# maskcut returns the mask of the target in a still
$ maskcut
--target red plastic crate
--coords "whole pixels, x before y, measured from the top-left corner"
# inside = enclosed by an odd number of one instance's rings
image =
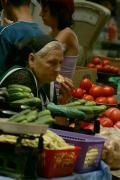
[[[43,172],[43,176],[48,178],[64,176],[67,176],[72,174],[74,170],[76,163],[78,155],[80,151],[80,148],[78,147],[76,147],[72,149],[56,150],[49,150],[47,149],[43,150],[42,157],[42,162],[40,162],[44,164],[42,164]]]
[[[75,168],[75,172],[80,173],[88,172],[93,171],[99,169],[100,162],[102,153],[102,151],[105,139],[91,135],[87,135],[78,133],[65,131],[61,130],[53,129],[49,129],[51,130],[60,136],[68,143],[73,145],[78,146],[82,149],[80,149],[80,154],[79,154]]]

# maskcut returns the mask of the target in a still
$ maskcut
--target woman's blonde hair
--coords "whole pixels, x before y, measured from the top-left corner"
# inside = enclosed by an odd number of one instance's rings
[[[63,52],[64,51],[64,47],[63,47],[62,43],[61,43],[57,41],[50,41],[52,42],[47,43],[44,47],[34,54],[41,56],[42,57],[43,57],[50,51],[54,49],[61,50]]]

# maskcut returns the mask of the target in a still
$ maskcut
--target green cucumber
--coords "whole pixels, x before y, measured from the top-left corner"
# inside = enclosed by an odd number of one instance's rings
[[[20,92],[24,92],[25,91],[21,88],[15,87],[14,88],[10,87],[7,89],[9,94],[14,93]]]
[[[28,122],[32,122],[36,120],[38,116],[38,111],[37,110],[33,110],[27,114],[26,116],[26,120],[27,124]]]
[[[16,88],[20,88],[24,90],[24,91],[31,92],[31,89],[28,87],[24,85],[20,84],[12,84],[8,86],[8,90],[10,88],[14,88],[12,89]]]
[[[17,122],[21,122],[25,120],[26,120],[26,115],[20,115],[19,113],[15,115],[17,116],[15,118],[15,116],[12,118],[13,117],[9,118],[9,121],[19,123]]]
[[[95,101],[86,101],[84,105],[87,106],[93,106],[94,105],[95,107],[96,103]]]
[[[92,108],[90,107],[92,106],[79,105],[81,106],[76,106],[77,109],[85,113],[87,117],[86,119],[89,120],[94,118],[94,112]]]
[[[64,105],[55,105],[54,103],[50,103],[46,106],[48,107],[46,108],[50,110],[52,115],[57,116],[61,116],[71,118],[73,118],[84,119],[82,120],[86,119],[86,114],[82,111],[81,111],[74,107],[75,108],[71,107],[67,107]]]
[[[13,101],[25,98],[30,98],[34,96],[30,93],[28,92],[17,92],[15,93],[10,93],[9,96],[9,101]]]
[[[51,117],[53,116],[47,115],[43,117],[40,117],[34,121],[34,123],[39,124],[52,124],[50,123],[55,121],[56,120]]]
[[[100,113],[106,110],[107,108],[107,106],[105,105],[98,105],[94,106],[91,106],[92,110],[93,108],[94,113]]]
[[[77,106],[85,103],[87,101],[84,99],[79,99],[81,100],[76,100],[67,104],[65,104],[65,106],[70,107]]]
[[[38,117],[42,117],[47,115],[51,115],[51,112],[49,110],[45,109],[46,110],[41,111],[38,113]]]
[[[21,105],[26,105],[32,107],[39,107],[41,105],[41,101],[40,98],[34,97],[30,97],[32,98],[25,98],[18,100],[17,100],[10,102],[10,106],[13,107],[17,107]]]

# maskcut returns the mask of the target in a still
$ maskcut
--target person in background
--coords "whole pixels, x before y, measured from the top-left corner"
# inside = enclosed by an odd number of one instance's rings
[[[42,34],[44,34],[37,23],[34,23],[32,19],[32,15],[31,15],[29,6],[30,4],[30,0],[1,0],[2,7],[4,11],[4,19],[7,23],[10,22],[10,24],[6,25],[1,25],[0,28],[0,76],[10,67],[6,67],[6,58],[9,52],[11,51],[12,45],[15,45],[13,44],[20,41],[20,40],[38,36]],[[9,64],[10,66],[10,63]]]
[[[65,80],[60,82],[61,86],[61,96],[57,100],[56,94],[55,87],[50,85],[50,82],[55,81],[58,76],[60,72],[61,64],[63,60],[63,48],[61,43],[55,40],[51,37],[47,35],[42,35],[35,38],[31,38],[27,40],[23,40],[19,42],[18,42],[13,46],[12,50],[8,55],[7,61],[11,60],[11,63],[13,59],[13,61],[18,66],[14,66],[14,63],[13,64],[12,68],[10,68],[6,74],[2,77],[0,82],[0,86],[5,87],[6,87],[11,84],[22,84],[27,86],[31,88],[34,94],[34,96],[40,97],[40,98],[42,102],[42,106],[43,110],[44,108],[50,101],[56,103],[64,102],[65,104],[70,97],[69,94],[73,85],[71,80],[67,78],[63,78]]]
[[[109,9],[111,13],[111,15],[108,21],[102,31],[99,38],[100,38],[100,42],[101,41],[116,42],[114,41],[118,40],[118,27],[117,23],[116,8],[117,10],[116,0],[88,0],[86,1],[90,1],[101,5]]]
[[[107,24],[106,25],[107,33],[107,37],[106,37],[109,42],[115,42],[118,38],[118,30],[116,16],[116,0],[102,0],[101,2],[101,6],[102,5],[108,8],[111,12],[111,16]]]
[[[72,79],[76,66],[79,54],[79,44],[78,39],[75,33],[72,29],[73,20],[72,17],[73,14],[75,9],[73,0],[36,0],[40,3],[41,7],[41,10],[40,15],[45,25],[49,26],[51,29],[49,33],[49,35],[55,38],[59,41],[64,45],[64,60],[61,66],[61,74],[67,77]]]

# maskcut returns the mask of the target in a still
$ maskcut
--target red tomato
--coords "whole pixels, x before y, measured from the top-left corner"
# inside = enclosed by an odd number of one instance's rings
[[[87,66],[89,68],[94,68],[96,66],[92,63],[88,63]]]
[[[114,96],[110,96],[108,97],[107,98],[107,104],[114,104],[112,105],[117,104],[117,100]]]
[[[91,95],[95,98],[99,97],[103,95],[103,87],[101,86],[96,85],[98,86],[92,86],[89,91],[90,96]]]
[[[89,95],[90,94],[85,94],[83,97],[85,100],[92,101],[94,100],[93,96]]]
[[[119,68],[112,66],[111,67],[111,73],[115,73],[113,74],[119,73]]]
[[[107,117],[101,117],[99,118],[100,124],[104,127],[113,127],[113,123],[111,119]]]
[[[107,103],[107,98],[105,97],[98,97],[95,99],[96,103],[105,104]]]
[[[84,93],[82,89],[80,88],[74,88],[71,93],[72,96],[76,98],[80,98],[79,99],[83,97]]]
[[[109,108],[102,113],[102,115],[104,115],[110,118],[111,116],[112,111],[116,110],[117,109],[119,108],[112,107],[110,108]]]
[[[105,85],[107,86],[103,86],[103,94],[105,97],[112,96],[114,95],[115,91],[113,87],[109,86]]]
[[[110,117],[114,123],[118,121],[120,121],[120,110],[119,109],[115,109],[117,110],[113,110],[111,113],[111,116]]]
[[[80,128],[85,129],[94,130],[94,124],[92,123],[85,122],[81,122],[80,124]]]
[[[110,60],[106,59],[103,59],[102,63],[103,67],[105,65],[110,65]]]
[[[102,64],[98,64],[94,67],[96,67],[98,72],[99,72],[103,71],[103,67]]]
[[[90,91],[89,90],[92,86],[92,81],[88,78],[83,78],[80,82],[80,87],[81,89],[85,89],[86,91]]]
[[[111,66],[109,65],[104,65],[103,68],[103,72],[105,72],[110,73],[111,71]]]
[[[117,121],[114,125],[114,127],[119,128],[120,128],[120,121]]]
[[[93,57],[92,62],[94,65],[101,64],[101,62],[102,62],[100,57],[95,57],[97,56]]]

